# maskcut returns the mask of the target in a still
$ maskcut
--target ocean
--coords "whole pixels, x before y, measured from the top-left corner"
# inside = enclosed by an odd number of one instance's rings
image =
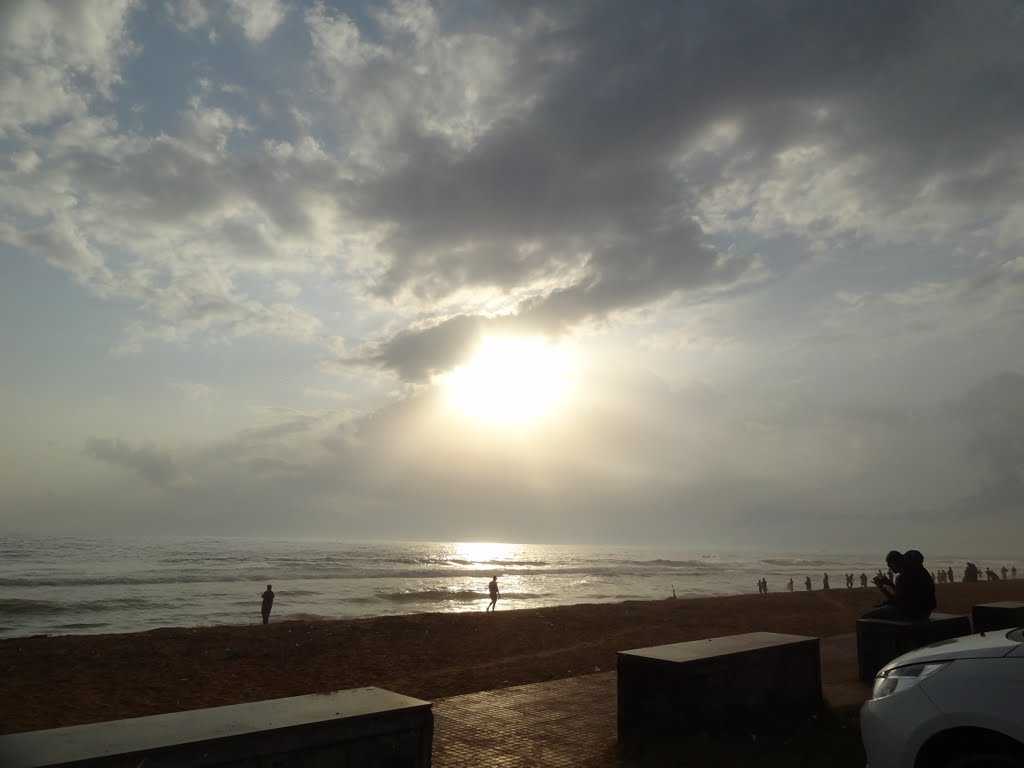
[[[807,575],[819,590],[824,572],[830,575],[832,588],[843,588],[843,573],[875,573],[885,555],[825,555],[703,551],[641,547],[476,543],[296,541],[219,538],[108,539],[0,537],[0,637],[52,634],[129,632],[160,627],[260,623],[260,595],[269,582],[277,593],[271,621],[292,618],[346,618],[422,612],[482,611],[488,602],[487,582],[498,574],[501,594],[498,610],[667,598],[721,595],[756,591],[755,580],[766,576],[771,591],[782,591],[791,576],[800,590]],[[1015,566],[1024,575],[1024,562],[993,558],[930,556],[926,564],[933,569],[952,565],[958,577],[966,558],[983,567]]]

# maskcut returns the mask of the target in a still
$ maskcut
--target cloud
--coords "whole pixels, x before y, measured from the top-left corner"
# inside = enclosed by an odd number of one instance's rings
[[[18,135],[19,131],[36,126],[47,125],[60,118],[84,114],[95,97],[112,98],[114,86],[121,80],[120,66],[122,59],[132,49],[126,35],[126,18],[133,4],[130,0],[88,0],[76,3],[42,0],[13,0],[0,6],[0,135]]]
[[[824,8],[793,0],[785,12],[755,4],[739,19],[724,5],[656,4],[640,15],[612,3],[516,6],[465,18],[443,5],[397,1],[357,21],[322,2],[309,5],[302,17],[309,34],[309,68],[288,109],[295,136],[268,135],[261,113],[228,108],[210,88],[181,105],[178,124],[149,137],[125,131],[110,115],[91,114],[120,79],[129,4],[109,4],[89,18],[86,35],[71,34],[83,17],[59,4],[13,4],[4,9],[13,52],[32,44],[39,69],[60,84],[43,118],[17,118],[20,126],[70,116],[51,137],[32,136],[19,151],[0,203],[26,244],[32,232],[60,231],[78,254],[43,256],[72,270],[77,278],[108,296],[129,296],[160,316],[134,337],[167,338],[182,316],[170,307],[192,307],[193,332],[231,338],[244,326],[280,333],[281,322],[251,320],[267,313],[298,321],[285,337],[309,338],[310,317],[240,292],[241,278],[265,280],[267,291],[307,274],[344,279],[364,305],[390,307],[394,314],[368,336],[366,361],[417,379],[450,365],[471,346],[467,328],[557,333],[680,295],[748,283],[758,261],[748,249],[726,250],[722,242],[743,232],[766,238],[793,236],[820,250],[855,238],[907,242],[915,238],[977,236],[979,221],[1008,244],[1017,225],[1005,202],[1019,198],[1021,112],[1010,97],[1023,62],[1011,31],[1021,23],[1013,4],[994,2],[972,12],[965,27],[961,6]],[[280,2],[232,3],[224,13],[254,42],[265,41],[289,13]],[[210,24],[211,6],[185,1],[167,6],[173,21],[189,29]],[[209,284],[235,307],[230,320],[215,322]],[[961,64],[953,74],[939,64],[955,52]]]
[[[287,12],[286,6],[279,0],[229,0],[228,16],[242,28],[246,36],[250,41],[258,43],[265,41],[284,19]]]
[[[167,0],[165,7],[168,14],[177,27],[186,31],[196,30],[207,25],[210,20],[210,15],[206,0]]]
[[[356,197],[359,214],[388,224],[388,265],[373,290],[390,301],[437,306],[471,292],[504,291],[524,323],[557,329],[695,289],[740,280],[753,260],[740,252],[726,260],[714,237],[745,231],[765,237],[797,236],[813,247],[867,236],[881,242],[964,236],[987,219],[1001,221],[1006,204],[1022,190],[1020,130],[1024,114],[1008,95],[1024,70],[1013,33],[1022,20],[1013,4],[993,3],[977,13],[957,4],[932,7],[870,3],[854,9],[792,1],[786,9],[756,4],[738,18],[727,3],[706,7],[665,2],[634,15],[608,3],[547,9],[540,24],[531,10],[501,16],[511,51],[501,85],[526,97],[522,108],[475,121],[484,128],[463,142],[401,102],[393,106],[384,144],[375,148],[384,172],[366,181]],[[449,319],[444,329],[403,330],[393,339],[380,340],[370,357],[410,376],[447,365],[464,341],[453,337]],[[355,102],[371,84],[391,83],[422,49],[458,36],[435,23],[421,24],[412,49],[392,48],[379,64],[347,60],[335,76]],[[961,63],[952,75],[940,64],[954,52]],[[531,64],[547,61],[550,74],[538,77]],[[437,347],[439,360],[427,364],[422,355]],[[421,345],[410,342],[414,333],[428,333]],[[403,349],[414,358],[408,364],[397,358]]]
[[[173,457],[168,453],[154,446],[142,445],[133,445],[122,440],[103,438],[92,438],[86,442],[85,453],[94,458],[133,472],[158,488],[168,488],[180,482],[183,478],[181,471]]]
[[[15,152],[0,168],[0,210],[8,222],[4,239],[66,270],[100,296],[127,300],[139,311],[121,347],[134,349],[148,340],[229,339],[261,333],[303,343],[324,343],[325,311],[295,286],[334,284],[372,321],[350,323],[349,364],[378,366],[414,382],[458,363],[483,332],[559,333],[649,308],[753,286],[758,274],[787,275],[757,255],[757,246],[790,238],[793,263],[848,249],[912,243],[952,249],[972,239],[1010,263],[1020,227],[1021,143],[1019,7],[999,0],[977,8],[868,2],[853,8],[792,0],[780,7],[756,2],[738,16],[730,4],[654,3],[641,15],[612,2],[512,5],[466,14],[447,4],[395,2],[352,17],[323,2],[308,4],[301,18],[309,35],[304,66],[269,66],[283,85],[272,94],[247,81],[245,95],[210,87],[160,107],[169,118],[151,133],[127,130],[112,108],[127,53],[146,54],[145,43],[126,40],[131,4],[105,4],[88,15],[62,3],[8,4],[3,12],[12,65],[0,91],[9,87]],[[178,3],[161,8],[161,21],[192,29],[228,20],[239,25],[250,42],[262,42],[283,25],[293,7],[279,2]]]

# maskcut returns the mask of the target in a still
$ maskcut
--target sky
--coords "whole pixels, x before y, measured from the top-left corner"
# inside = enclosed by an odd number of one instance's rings
[[[863,552],[915,546],[933,551],[1015,553],[1024,541],[1024,144],[1024,7],[1015,2],[760,2],[301,2],[297,0],[5,0],[0,14],[0,532],[85,535],[215,535],[618,543]]]

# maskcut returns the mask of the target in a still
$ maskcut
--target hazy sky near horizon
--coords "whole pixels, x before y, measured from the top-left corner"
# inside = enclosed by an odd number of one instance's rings
[[[1015,2],[469,2],[23,0],[0,8],[0,532],[226,534],[528,541],[592,541],[837,550],[900,547],[1005,552],[1024,547],[1024,10]],[[525,407],[559,390],[538,416]]]

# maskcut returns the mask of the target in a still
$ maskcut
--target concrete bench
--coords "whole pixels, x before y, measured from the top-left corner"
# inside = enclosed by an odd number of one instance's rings
[[[0,764],[6,768],[41,768],[45,766],[88,766],[94,768],[197,766],[217,766],[275,768],[311,768],[315,766],[369,766],[375,768],[417,768],[430,765],[433,730],[431,703],[370,687],[242,704],[0,736]]]
[[[719,732],[752,726],[758,728],[799,719],[818,710],[822,699],[820,646],[818,638],[763,632],[757,632],[619,652],[618,657],[618,737],[623,746],[671,740],[692,732]]]
[[[972,620],[974,632],[985,632],[1024,626],[1024,602],[1004,601],[975,605],[972,610]]]
[[[856,624],[858,665],[860,680],[871,682],[881,667],[893,659],[912,650],[937,642],[972,634],[969,616],[932,613],[928,619],[919,621],[899,621],[864,618],[858,620]]]

